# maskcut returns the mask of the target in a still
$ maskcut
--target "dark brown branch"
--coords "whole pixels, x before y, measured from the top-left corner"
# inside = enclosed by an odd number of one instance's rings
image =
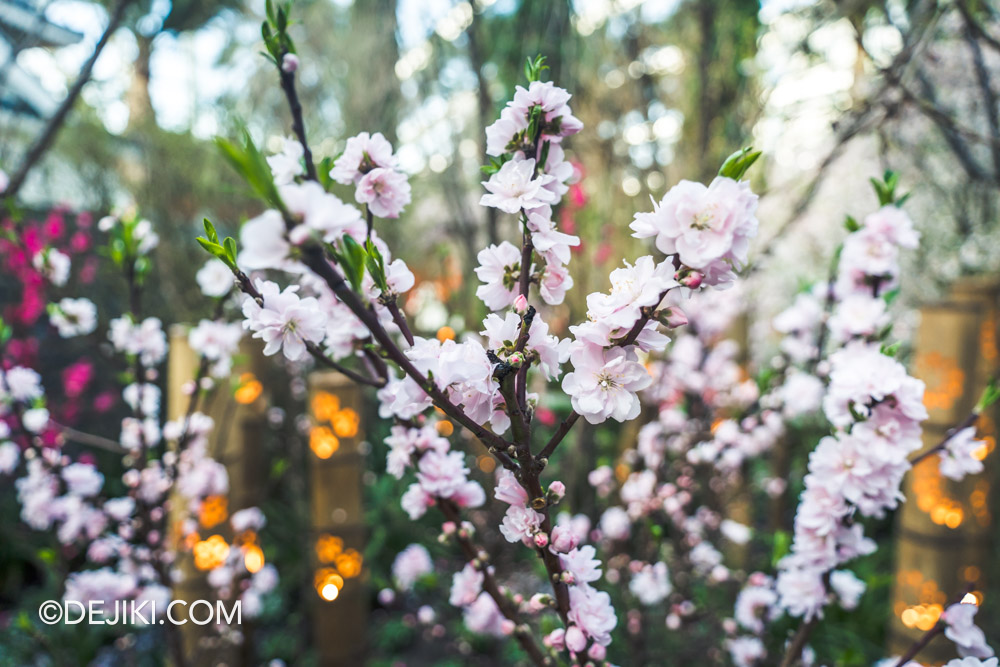
[[[29,173],[48,149],[67,119],[68,115],[82,91],[83,87],[90,81],[95,64],[111,37],[121,24],[126,10],[135,0],[119,0],[110,16],[108,25],[98,41],[91,55],[82,67],[77,78],[60,105],[47,123],[41,134],[28,151],[20,166],[11,178],[6,191],[0,197],[0,201],[6,200],[13,201],[24,183]]]
[[[974,410],[959,424],[948,431],[945,435],[942,440],[932,447],[910,459],[911,466],[915,466],[930,456],[943,450],[951,439],[960,432],[966,428],[973,426],[978,420],[980,413]]]
[[[129,451],[119,443],[111,439],[77,430],[50,420],[50,424],[58,429],[62,435],[71,441],[76,443],[94,447],[119,454],[125,454]]]
[[[780,664],[780,667],[791,667],[799,661],[806,644],[813,629],[818,622],[818,617],[813,616],[810,620],[800,625],[789,646]]]
[[[334,293],[355,315],[366,327],[382,349],[383,353],[416,382],[431,398],[434,404],[448,416],[473,433],[507,469],[516,470],[517,466],[506,453],[509,443],[500,436],[475,423],[460,407],[451,402],[444,391],[417,369],[384,329],[374,313],[347,284],[335,266],[328,261],[321,246],[311,242],[302,247],[302,262],[326,283]],[[306,159],[308,179],[316,180],[316,173],[307,144],[301,105],[297,95],[293,73],[287,72],[278,67],[282,88],[286,95],[293,118],[293,128],[303,146]],[[296,224],[286,210],[281,210],[287,225],[291,230]]]
[[[303,149],[307,180],[317,181],[318,177],[312,154],[307,141],[302,108],[295,86],[295,74],[284,70],[280,65],[280,59],[278,69],[280,76],[281,86],[287,98],[292,116],[293,124],[293,130]]]
[[[1000,119],[998,119],[998,100],[992,85],[990,73],[985,63],[981,46],[975,36],[974,23],[969,15],[963,12],[963,16],[966,23],[966,39],[971,52],[977,80],[982,94],[987,124],[993,141],[989,146],[994,167],[994,174],[996,179],[1000,180]]]
[[[517,608],[509,598],[501,591],[495,578],[489,570],[488,565],[484,563],[479,570],[483,576],[482,588],[493,599],[503,616],[515,624],[514,636],[534,664],[540,666],[546,665],[546,657],[535,641],[532,635],[522,630]],[[438,499],[438,506],[443,515],[460,530],[462,521],[457,507],[448,499]],[[470,539],[456,534],[456,540],[465,557],[469,562],[478,560],[482,550],[472,543]]]
[[[319,365],[327,367],[340,373],[360,384],[378,388],[385,386],[386,382],[384,379],[374,379],[363,375],[351,369],[346,367],[331,359],[320,349],[318,345],[312,342],[306,342],[306,349]]]

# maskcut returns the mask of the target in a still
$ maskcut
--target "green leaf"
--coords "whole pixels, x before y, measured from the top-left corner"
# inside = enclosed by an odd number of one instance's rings
[[[212,222],[208,218],[204,218],[203,221],[204,227],[206,234],[206,238],[210,241],[214,243],[218,243],[218,236],[215,228]]]
[[[285,207],[274,184],[272,174],[264,156],[257,148],[248,130],[242,129],[243,140],[242,145],[221,137],[216,137],[215,142],[228,162],[247,182],[256,194],[268,204],[284,213]]]
[[[365,272],[367,254],[364,249],[354,238],[349,235],[345,235],[342,239],[343,251],[341,255],[341,259],[348,279],[355,291],[361,291],[363,277]]]
[[[196,240],[205,250],[214,256],[221,259],[225,254],[224,248],[220,245],[202,237],[197,237]]]
[[[383,294],[387,294],[389,291],[385,274],[384,265],[384,260],[380,252],[369,238],[365,243],[366,254],[365,261],[368,272],[372,277],[378,288]]]
[[[861,229],[861,226],[856,219],[849,215],[847,215],[845,219],[845,227],[848,232],[852,233],[856,232]]]
[[[996,378],[994,378],[988,384],[976,405],[975,410],[977,414],[982,412],[1000,400],[1000,387]]]
[[[776,567],[779,561],[789,552],[791,544],[791,538],[788,532],[781,530],[777,530],[774,535],[771,560],[773,567]]]
[[[319,181],[325,190],[329,190],[332,186],[334,182],[330,175],[334,162],[334,158],[328,156],[323,158],[317,165],[317,170]]]
[[[534,59],[527,57],[524,72],[525,76],[529,83],[539,80],[541,72],[549,68],[544,64],[546,60],[545,56],[540,55],[536,55]]]
[[[898,341],[891,344],[883,344],[880,349],[881,353],[887,356],[891,357],[895,357],[902,343]]]
[[[226,256],[229,260],[227,263],[231,268],[236,266],[236,259],[238,252],[237,243],[233,237],[226,237],[224,241],[224,245]]]
[[[734,180],[741,180],[748,169],[758,160],[761,155],[761,151],[753,151],[752,146],[747,146],[729,156],[720,168],[718,174],[720,176],[730,178]]]

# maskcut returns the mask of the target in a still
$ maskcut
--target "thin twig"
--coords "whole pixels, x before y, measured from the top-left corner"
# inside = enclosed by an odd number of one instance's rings
[[[86,84],[90,81],[95,64],[112,35],[120,26],[127,8],[135,0],[120,0],[110,16],[108,25],[98,41],[91,55],[81,68],[79,75],[56,111],[49,120],[42,132],[28,151],[20,166],[11,178],[7,188],[0,196],[0,201],[13,201],[24,183],[29,173],[45,153],[65,122],[69,113]]]

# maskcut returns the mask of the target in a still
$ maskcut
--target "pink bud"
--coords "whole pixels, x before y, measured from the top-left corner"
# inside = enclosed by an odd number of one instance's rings
[[[442,524],[442,532],[446,535],[451,535],[455,533],[457,529],[456,525],[453,521],[448,521]]]
[[[514,310],[519,314],[523,314],[527,309],[528,304],[526,296],[523,294],[519,294],[514,301],[513,306]]]
[[[565,643],[567,648],[574,652],[578,652],[582,651],[586,648],[587,642],[586,637],[580,628],[572,624],[566,631],[565,636]]]
[[[565,638],[566,630],[559,628],[554,630],[545,637],[543,639],[543,644],[558,651],[565,649]]]
[[[605,647],[595,643],[590,648],[588,651],[588,657],[594,660],[603,661],[606,657],[606,649]]]
[[[673,328],[685,325],[689,322],[688,318],[684,312],[679,308],[675,306],[671,306],[666,313],[666,323],[668,327]]]
[[[548,545],[549,541],[549,536],[543,532],[539,532],[534,535],[534,540],[536,547],[543,548]]]
[[[692,271],[692,272],[680,280],[681,284],[691,289],[696,289],[701,285],[704,278],[702,274],[696,271]]]
[[[577,537],[570,529],[564,526],[556,526],[551,533],[551,551],[558,553],[567,553],[576,547],[578,543]]]
[[[561,499],[565,496],[566,490],[565,484],[559,480],[552,482],[549,486],[549,494],[556,499]]]
[[[514,622],[508,619],[504,619],[501,623],[500,628],[501,632],[507,637],[513,633],[516,626]]]
[[[296,54],[288,53],[283,56],[281,67],[283,71],[287,73],[295,72],[299,68],[300,61]]]
[[[528,604],[528,610],[533,613],[537,613],[545,609],[547,605],[546,602],[548,597],[544,594],[538,593],[533,595]]]

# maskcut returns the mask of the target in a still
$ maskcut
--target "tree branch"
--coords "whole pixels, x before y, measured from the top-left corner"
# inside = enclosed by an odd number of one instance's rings
[[[17,171],[11,178],[6,191],[0,195],[0,201],[13,201],[23,185],[29,173],[45,153],[64,124],[70,111],[78,98],[85,84],[89,82],[96,62],[113,34],[120,26],[127,8],[135,0],[119,0],[110,16],[108,25],[98,41],[93,52],[81,69],[79,75],[56,111],[49,120],[41,134],[30,148]]]

